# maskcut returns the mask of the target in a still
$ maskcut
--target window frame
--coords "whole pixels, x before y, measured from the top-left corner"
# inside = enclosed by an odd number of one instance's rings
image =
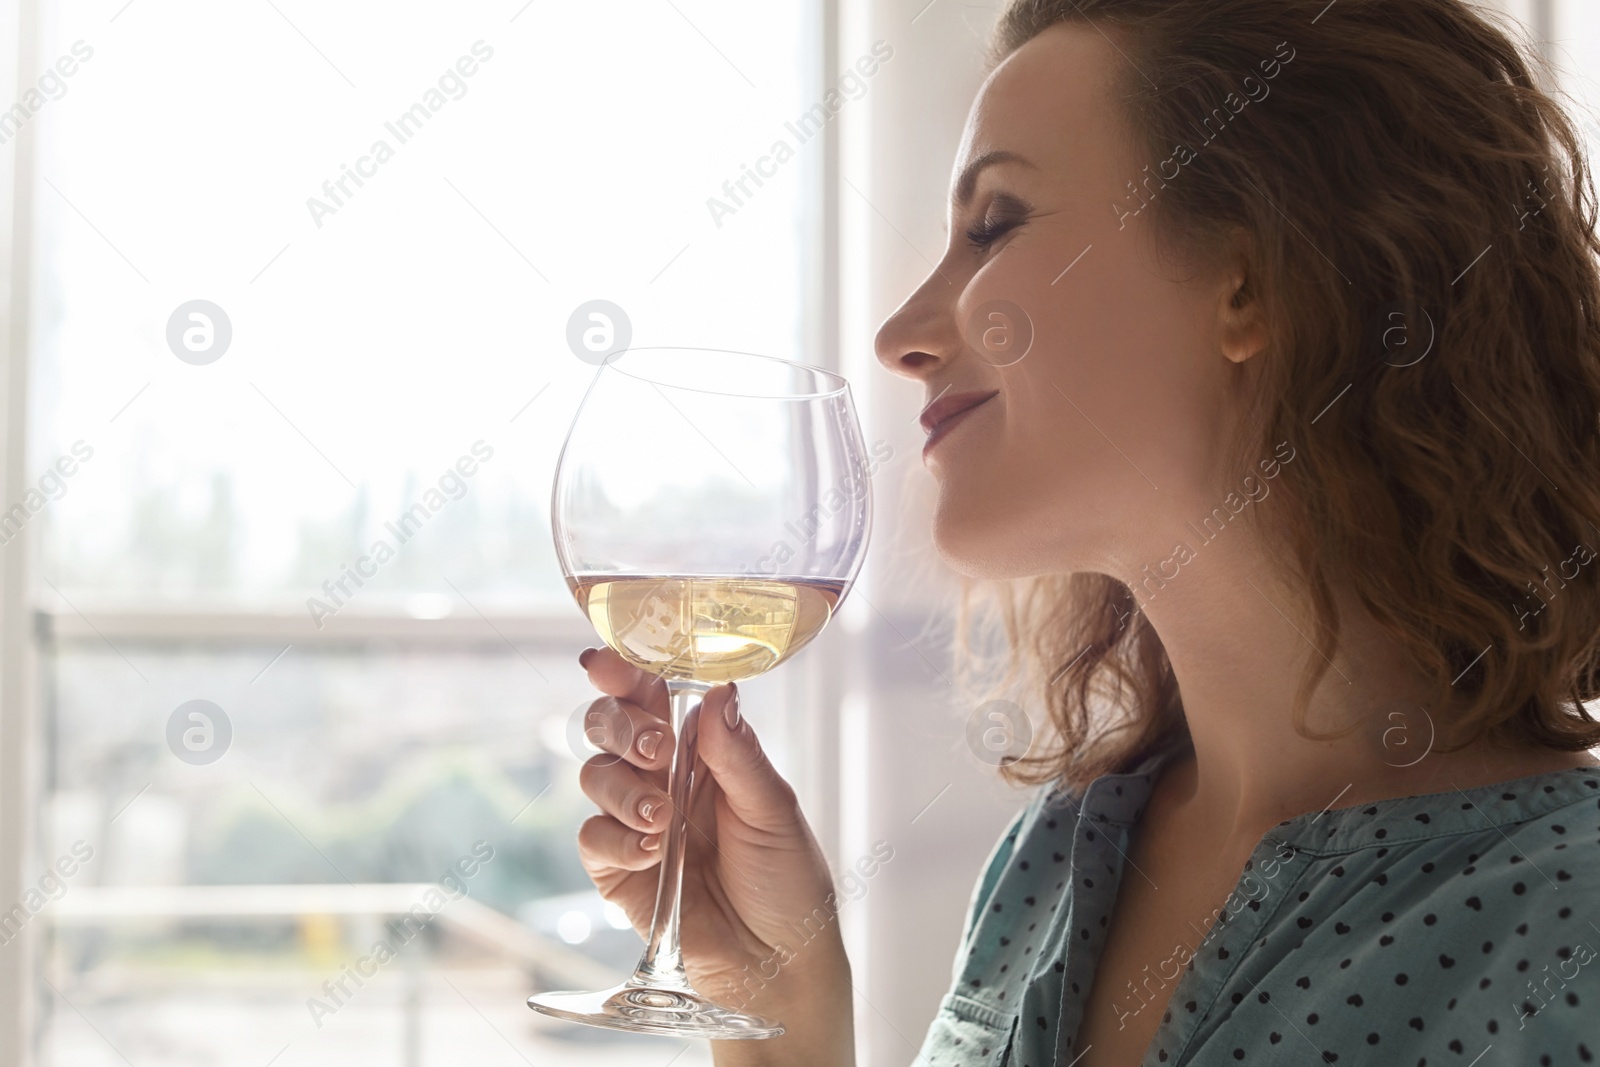
[[[155,610],[62,610],[46,606],[35,579],[38,527],[32,523],[0,551],[0,910],[23,898],[36,865],[43,793],[41,730],[50,687],[41,684],[41,667],[51,652],[70,645],[132,643],[225,647],[282,642],[309,649],[355,647],[377,639],[413,650],[504,650],[507,641],[530,651],[571,650],[597,643],[594,632],[574,609],[421,620],[398,611],[342,612],[321,631],[307,631],[304,613],[171,607]],[[30,375],[34,337],[30,313],[35,283],[33,190],[37,176],[35,123],[27,123],[13,140],[14,152],[0,166],[0,236],[11,248],[0,283],[6,322],[0,352],[0,500],[11,502],[29,485]],[[830,862],[837,863],[839,803],[839,707],[847,683],[839,670],[827,670],[823,647],[843,651],[837,632],[811,654],[786,667],[782,680],[789,713],[782,722],[783,742],[795,758],[791,776]],[[802,359],[840,372],[840,221],[838,183],[839,124],[827,123],[816,151],[805,156],[802,199],[811,222],[802,243]],[[36,1061],[40,935],[50,924],[28,923],[13,941],[0,945],[0,1067],[29,1067]],[[0,7],[0,82],[21,90],[34,84],[42,72],[46,0],[13,0]],[[838,67],[840,0],[800,0],[805,27],[805,98],[818,100]]]

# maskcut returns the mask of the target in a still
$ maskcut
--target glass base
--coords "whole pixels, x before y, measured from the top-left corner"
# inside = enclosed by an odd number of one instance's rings
[[[775,1021],[726,1009],[688,990],[657,988],[626,982],[611,989],[597,992],[560,991],[534,995],[526,1002],[532,1010],[567,1021],[633,1032],[708,1039],[765,1039],[784,1034],[783,1026]]]

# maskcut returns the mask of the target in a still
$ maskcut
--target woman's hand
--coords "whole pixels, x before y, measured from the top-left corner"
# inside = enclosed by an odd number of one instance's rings
[[[767,759],[750,723],[739,713],[737,685],[730,682],[707,691],[698,714],[696,793],[689,810],[680,920],[682,956],[693,988],[721,1004],[778,1019],[787,1028],[784,1037],[770,1040],[718,1042],[718,1062],[847,1064],[853,1062],[849,966],[839,934],[831,873],[790,787]],[[579,832],[581,862],[605,899],[619,904],[642,937],[649,937],[659,877],[660,843],[672,816],[665,789],[674,750],[665,681],[634,666],[610,648],[588,649],[580,657],[592,684],[606,694],[585,712],[585,733],[607,753],[590,758],[580,773],[580,785],[603,812],[586,820]]]

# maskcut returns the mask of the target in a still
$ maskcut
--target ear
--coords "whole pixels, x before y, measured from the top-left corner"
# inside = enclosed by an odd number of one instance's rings
[[[1267,320],[1259,294],[1248,235],[1241,234],[1235,241],[1235,254],[1222,274],[1223,282],[1219,288],[1218,331],[1219,347],[1225,357],[1234,363],[1243,363],[1265,348],[1270,338]]]

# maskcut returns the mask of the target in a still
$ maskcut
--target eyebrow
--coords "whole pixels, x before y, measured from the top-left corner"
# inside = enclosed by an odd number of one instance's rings
[[[1036,168],[1032,162],[1012,151],[1001,149],[987,152],[975,159],[964,168],[955,185],[954,202],[957,206],[965,206],[972,198],[978,176],[982,170],[989,166],[1004,163],[1014,163]]]

